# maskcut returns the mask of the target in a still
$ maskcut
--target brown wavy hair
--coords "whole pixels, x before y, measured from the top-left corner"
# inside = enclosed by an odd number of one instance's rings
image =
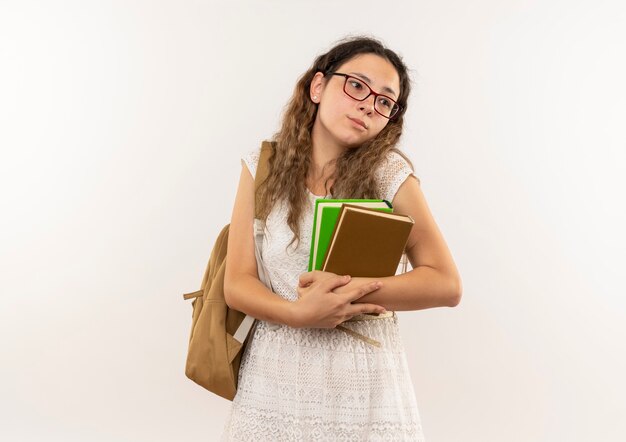
[[[290,100],[284,108],[281,127],[272,137],[273,153],[269,162],[269,176],[257,189],[256,200],[260,209],[258,217],[265,220],[279,199],[286,198],[289,205],[288,224],[294,235],[289,245],[301,240],[299,225],[308,196],[306,182],[312,155],[312,143],[311,134],[317,111],[317,104],[310,99],[310,85],[316,72],[329,73],[359,54],[375,54],[389,61],[395,68],[399,76],[400,84],[398,103],[401,108],[396,117],[390,121],[377,136],[354,149],[348,149],[340,156],[331,162],[335,165],[333,173],[325,182],[326,192],[332,194],[333,198],[383,198],[378,194],[375,172],[391,150],[401,155],[414,170],[413,164],[396,146],[402,134],[404,119],[411,88],[407,67],[397,54],[383,45],[379,40],[368,36],[356,36],[342,39],[327,52],[317,57],[310,68],[299,79]],[[334,179],[332,187],[327,189],[328,180]]]

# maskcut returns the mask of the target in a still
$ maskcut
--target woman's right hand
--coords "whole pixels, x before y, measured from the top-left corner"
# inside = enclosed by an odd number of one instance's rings
[[[356,300],[367,294],[376,290],[383,284],[379,281],[365,283],[348,292],[340,294],[334,293],[333,289],[347,284],[350,280],[350,276],[340,276],[333,273],[316,270],[301,274],[299,279],[298,300],[293,303],[293,327],[300,328],[333,328],[356,315],[367,313],[383,313],[386,309],[381,305],[363,303],[351,304]]]

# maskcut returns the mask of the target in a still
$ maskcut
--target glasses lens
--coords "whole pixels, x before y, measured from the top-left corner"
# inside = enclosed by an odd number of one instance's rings
[[[389,118],[393,117],[398,110],[398,106],[395,101],[385,96],[378,96],[375,102],[375,109],[380,113]]]
[[[346,77],[345,90],[350,97],[359,100],[364,100],[370,93],[370,88],[363,82],[353,77]],[[374,105],[375,110],[387,118],[391,118],[398,112],[398,106],[396,102],[390,98],[385,96],[377,96]]]
[[[359,100],[363,100],[368,94],[369,96],[370,91],[369,87],[363,82],[352,77],[347,77],[345,87],[346,92],[353,98]]]

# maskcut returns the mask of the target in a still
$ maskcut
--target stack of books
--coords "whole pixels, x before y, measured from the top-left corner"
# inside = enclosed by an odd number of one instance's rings
[[[347,274],[357,277],[382,277],[395,275],[414,221],[409,215],[396,214],[388,200],[344,199],[339,200],[319,199],[316,203],[309,264],[309,271],[321,270],[338,274]]]

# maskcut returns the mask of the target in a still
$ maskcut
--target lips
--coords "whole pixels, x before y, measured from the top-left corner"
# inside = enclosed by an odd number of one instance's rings
[[[362,120],[356,118],[348,117],[351,120],[360,125],[364,128],[367,129],[366,125],[365,124]]]

